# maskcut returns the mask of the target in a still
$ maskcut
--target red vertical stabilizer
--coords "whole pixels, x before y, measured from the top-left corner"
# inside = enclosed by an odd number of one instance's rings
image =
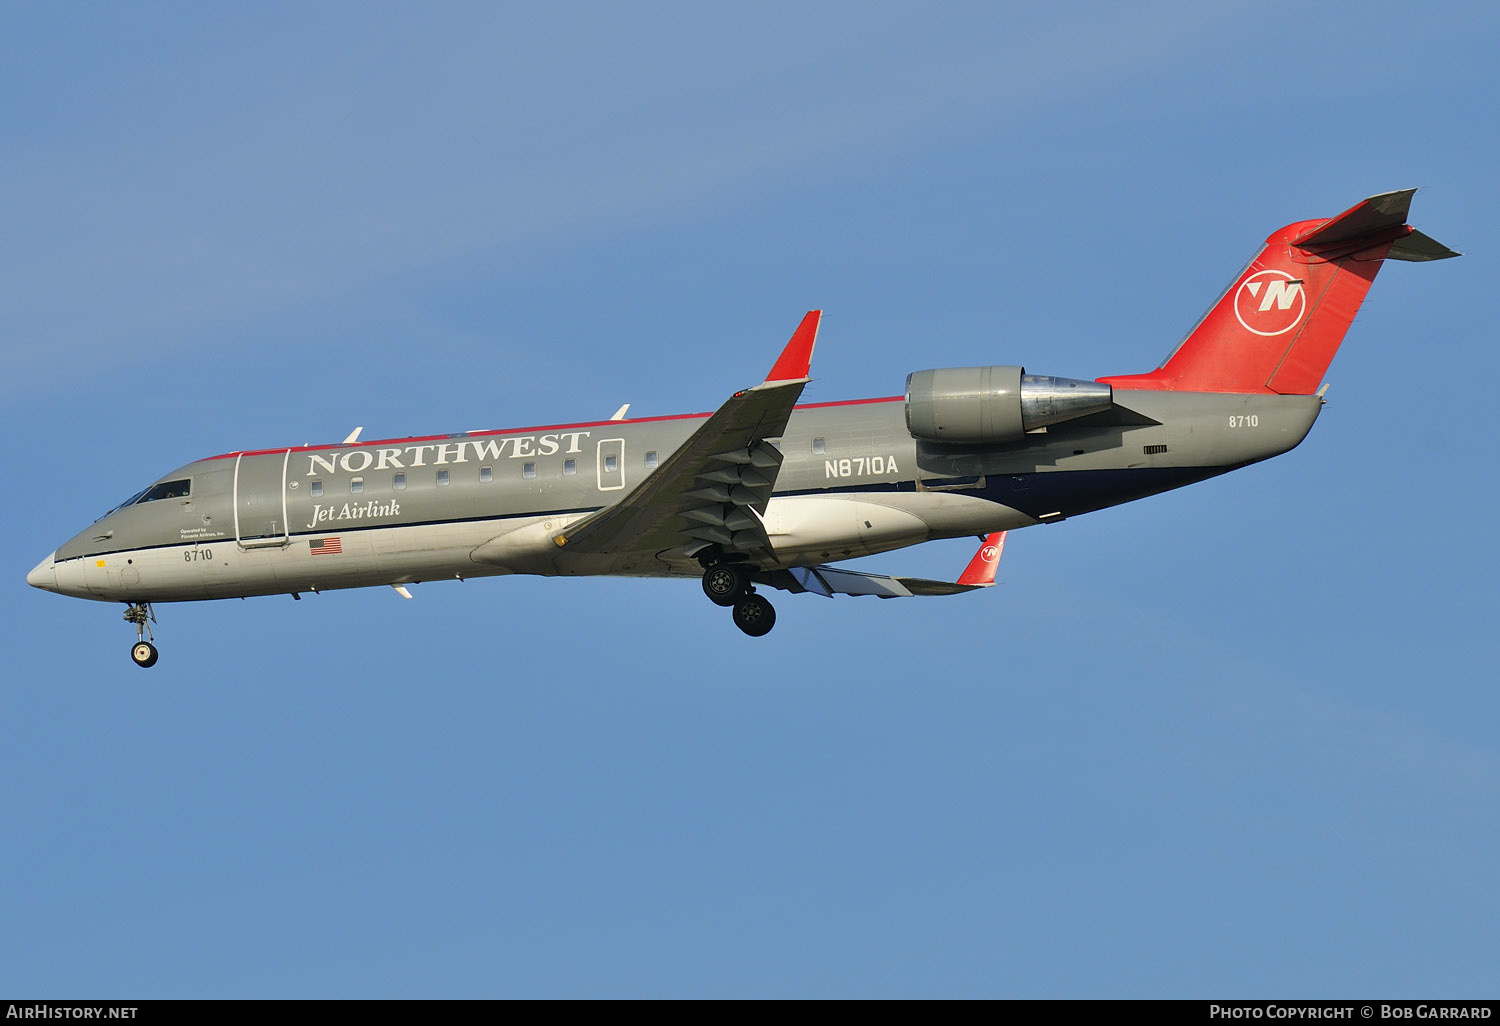
[[[1373,196],[1333,219],[1298,222],[1273,233],[1252,261],[1162,366],[1149,373],[1098,378],[1116,388],[1218,392],[1310,394],[1316,391],[1385,258],[1424,260],[1456,255],[1405,224],[1413,189]]]

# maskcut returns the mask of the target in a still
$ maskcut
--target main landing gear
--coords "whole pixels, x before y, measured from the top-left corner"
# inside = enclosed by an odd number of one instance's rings
[[[750,593],[734,605],[732,612],[734,622],[743,632],[752,637],[762,637],[774,627],[776,616],[774,608],[766,598],[758,594]]]
[[[731,607],[734,622],[743,632],[752,637],[761,637],[768,633],[775,624],[775,609],[768,600],[754,591],[750,576],[744,567],[737,564],[715,562],[706,564],[702,580],[703,590],[710,600],[720,606]]]
[[[131,658],[139,667],[146,668],[154,666],[158,659],[158,651],[154,644],[154,636],[151,632],[151,625],[156,619],[149,603],[132,603],[127,608],[123,616],[124,620],[135,625],[137,630],[138,640],[131,648]]]

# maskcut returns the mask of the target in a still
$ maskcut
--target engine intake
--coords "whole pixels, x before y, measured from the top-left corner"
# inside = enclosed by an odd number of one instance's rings
[[[1029,431],[1108,410],[1112,404],[1112,386],[1096,382],[1051,376],[1029,375],[1017,365],[922,370],[907,377],[906,416],[907,428],[914,437],[942,443],[974,445],[995,445],[1018,441]]]

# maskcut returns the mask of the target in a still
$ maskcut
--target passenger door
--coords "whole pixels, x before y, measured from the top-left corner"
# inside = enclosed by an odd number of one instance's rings
[[[279,452],[247,456],[243,453],[236,457],[233,497],[236,541],[241,549],[284,546],[289,542],[286,488],[286,476],[290,453],[290,449]]]

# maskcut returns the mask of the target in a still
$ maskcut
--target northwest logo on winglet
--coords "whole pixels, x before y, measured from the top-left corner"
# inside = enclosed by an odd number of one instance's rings
[[[1245,329],[1260,336],[1276,336],[1291,330],[1301,321],[1305,313],[1306,303],[1303,282],[1280,270],[1262,270],[1246,278],[1237,291],[1234,305],[1236,317]]]

